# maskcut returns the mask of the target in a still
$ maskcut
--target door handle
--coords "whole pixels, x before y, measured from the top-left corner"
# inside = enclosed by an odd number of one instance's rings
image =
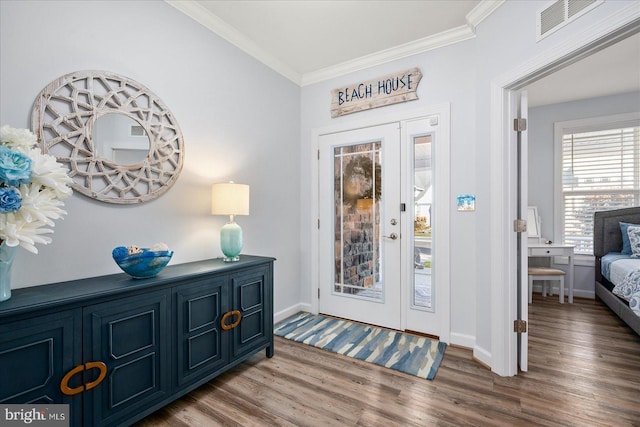
[[[383,237],[388,238],[392,240],[396,240],[398,237],[399,236],[395,233],[391,233],[391,234],[387,236],[383,236]]]

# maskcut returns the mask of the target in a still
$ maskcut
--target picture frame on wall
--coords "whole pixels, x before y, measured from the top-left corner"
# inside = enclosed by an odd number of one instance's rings
[[[475,211],[475,202],[476,200],[475,195],[467,194],[457,195],[457,210],[465,212]]]

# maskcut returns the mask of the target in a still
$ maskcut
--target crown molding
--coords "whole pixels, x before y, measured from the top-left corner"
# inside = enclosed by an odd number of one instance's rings
[[[219,36],[273,70],[300,86],[302,80],[302,76],[290,67],[270,54],[232,26],[222,20],[197,2],[174,0],[165,0],[165,2],[191,18]]]
[[[480,23],[489,16],[503,4],[507,0],[483,0],[473,9],[466,15],[466,21],[470,28],[475,32],[475,30]]]
[[[475,28],[507,0],[483,0],[470,12],[466,16],[467,24],[427,37],[410,42],[312,72],[301,74],[296,71],[263,49],[239,31],[222,20],[197,2],[176,0],[165,0],[165,2],[191,18],[246,53],[299,86],[305,86],[345,75],[349,73],[365,69],[470,39],[475,37]]]
[[[301,86],[309,85],[345,75],[349,73],[369,68],[403,58],[473,38],[475,34],[468,25],[463,25],[458,27],[430,36],[400,45],[348,61],[316,71],[307,73],[302,76],[302,81]]]

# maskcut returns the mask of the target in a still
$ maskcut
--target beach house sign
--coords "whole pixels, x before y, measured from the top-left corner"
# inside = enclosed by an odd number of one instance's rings
[[[332,118],[357,112],[389,105],[406,102],[419,99],[416,92],[419,83],[422,77],[421,71],[417,68],[413,68],[409,70],[384,76],[376,79],[360,82],[336,89],[332,90],[331,114]]]

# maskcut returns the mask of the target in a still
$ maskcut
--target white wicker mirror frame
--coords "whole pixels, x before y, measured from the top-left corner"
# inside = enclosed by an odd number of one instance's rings
[[[99,201],[120,204],[134,204],[152,200],[167,191],[176,181],[183,167],[184,155],[183,136],[176,120],[165,104],[149,89],[133,80],[110,72],[89,70],[70,73],[59,78],[47,85],[36,98],[32,113],[32,129],[37,137],[43,152],[55,156],[60,163],[67,166],[73,189],[78,192]],[[105,114],[124,114],[141,124],[149,138],[149,154],[142,162],[131,165],[120,165],[100,156],[92,138],[92,130],[96,120]]]

